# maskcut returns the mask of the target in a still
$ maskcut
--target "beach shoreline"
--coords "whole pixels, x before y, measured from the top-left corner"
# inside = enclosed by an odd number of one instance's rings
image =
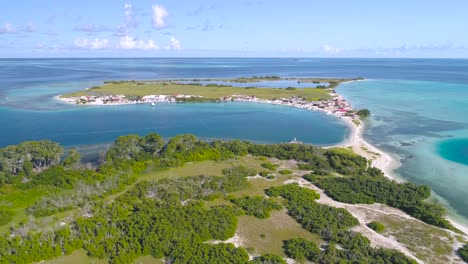
[[[328,115],[332,115],[343,121],[350,131],[346,138],[340,143],[323,147],[328,148],[336,147],[347,148],[371,161],[372,166],[378,168],[383,172],[385,177],[398,182],[405,182],[405,180],[397,176],[394,171],[402,165],[399,159],[373,145],[365,139],[363,135],[365,131],[366,121],[358,118],[356,119],[361,121],[357,125],[353,120],[357,117],[343,115],[334,107],[329,107],[323,108],[302,104],[299,102],[286,102],[279,100],[273,100],[243,97],[241,98],[234,98],[228,101],[224,100],[219,100],[219,102],[228,102],[232,101],[237,102],[262,103],[290,106],[303,109],[322,112]],[[53,98],[66,104],[101,106],[114,106],[134,104],[140,104],[181,103],[166,96],[162,101],[149,102],[131,101],[125,101],[109,102],[105,103],[97,102],[82,104],[78,104],[76,98],[69,98],[58,95]],[[336,91],[328,93],[335,99],[345,103],[348,107],[350,111],[355,111],[349,102]],[[467,234],[468,234],[468,227],[447,216],[447,219],[453,226]],[[354,80],[352,81],[346,81],[346,83],[358,81],[364,80]],[[336,88],[339,92],[339,84]]]
[[[403,165],[396,157],[392,157],[389,153],[383,151],[365,140],[363,135],[365,131],[365,123],[357,125],[347,118],[338,117],[346,123],[351,131],[350,136],[341,143],[329,147],[338,147],[351,148],[356,153],[372,161],[372,166],[373,166],[381,170],[387,178],[400,182],[405,182],[405,180],[397,176],[394,171]],[[454,227],[460,230],[468,237],[468,226],[464,225],[448,215],[445,217]],[[374,153],[378,153],[380,155],[375,155]]]

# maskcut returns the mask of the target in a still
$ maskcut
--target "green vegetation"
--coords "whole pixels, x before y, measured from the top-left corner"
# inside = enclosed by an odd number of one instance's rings
[[[202,96],[202,98],[178,98],[178,101],[193,101],[197,102],[206,101],[213,101],[225,97],[229,97],[233,95],[254,96],[262,99],[287,98],[295,96],[303,98],[307,100],[321,100],[330,98],[326,89],[308,88],[297,89],[294,87],[289,87],[284,89],[276,88],[265,88],[257,89],[252,86],[246,88],[242,87],[235,87],[228,85],[209,84],[204,86],[196,82],[205,81],[215,81],[245,83],[253,83],[261,81],[272,81],[286,79],[274,76],[255,77],[249,78],[244,78],[217,80],[218,79],[195,79],[188,83],[180,83],[187,80],[179,80],[152,81],[146,83],[134,81],[107,81],[101,86],[92,87],[86,90],[69,94],[63,95],[63,97],[69,97],[101,95],[124,95],[128,98],[137,99],[147,95],[168,95],[181,94]],[[328,87],[321,88],[335,88],[339,83],[357,79],[345,79],[311,78],[303,79],[297,78],[288,78],[288,80],[296,80],[300,82],[329,83]]]
[[[369,117],[371,114],[369,110],[367,109],[360,109],[362,110],[358,110],[356,114],[360,117],[363,118]]]
[[[301,263],[303,263],[307,260],[317,262],[320,254],[320,250],[318,246],[313,242],[300,238],[297,238],[284,241],[284,246],[285,252],[288,257],[292,258]]]
[[[236,198],[231,198],[230,201],[236,205],[243,209],[244,212],[248,215],[252,215],[258,218],[266,218],[270,217],[270,211],[274,210],[278,210],[283,209],[281,205],[275,202],[270,199],[266,199],[260,196],[246,196],[248,197]]]
[[[346,149],[323,149],[301,144],[260,145],[242,141],[202,141],[191,135],[178,135],[165,143],[159,135],[152,133],[145,136],[131,135],[118,137],[96,168],[86,168],[80,161],[80,154],[71,150],[64,158],[62,147],[50,141],[28,142],[0,149],[0,171],[3,181],[0,187],[0,222],[2,226],[0,238],[0,263],[31,263],[71,254],[78,250],[85,250],[89,257],[112,263],[130,263],[142,256],[178,263],[248,263],[247,249],[229,244],[211,242],[228,240],[236,233],[241,234],[249,251],[262,255],[251,263],[285,263],[281,257],[286,253],[299,261],[312,260],[321,263],[368,263],[375,259],[379,263],[414,263],[396,251],[371,248],[369,241],[360,234],[348,230],[359,223],[347,210],[316,203],[319,196],[315,191],[294,184],[282,185],[285,180],[293,177],[291,167],[282,163],[287,169],[280,171],[275,179],[251,178],[264,168],[277,170],[278,166],[261,157],[283,160],[296,160],[300,169],[305,168],[312,172],[305,178],[323,185],[326,191],[347,202],[363,201],[368,202],[380,201],[409,210],[428,209],[417,211],[421,220],[436,224],[432,206],[422,201],[431,193],[427,187],[408,184],[399,184],[382,179],[381,171],[369,166],[368,161]],[[323,245],[326,249],[318,253],[316,244]],[[261,197],[266,193],[270,198]]]
[[[375,221],[372,222],[367,224],[368,227],[372,229],[378,233],[382,233],[385,229],[385,227],[382,223]]]
[[[303,227],[287,214],[286,210],[281,210],[279,211],[272,211],[270,217],[262,219],[252,216],[244,215],[239,217],[236,233],[242,238],[242,245],[247,248],[252,248],[252,254],[273,254],[281,256],[285,255],[283,247],[283,241],[286,240],[299,237],[319,243],[323,243],[318,234],[314,234],[302,228]]]
[[[454,239],[452,235],[449,231],[425,224],[423,224],[416,220],[411,220],[396,214],[385,214],[385,208],[383,208],[383,213],[377,213],[375,218],[372,219],[385,225],[385,236],[389,236],[393,237],[401,244],[407,248],[417,257],[425,263],[448,263],[452,257],[454,249]]]
[[[310,181],[324,190],[329,196],[338,201],[352,204],[361,203],[371,204],[376,202],[386,204],[401,209],[416,218],[433,225],[449,229],[456,230],[444,217],[446,212],[443,207],[439,205],[424,202],[430,195],[430,189],[426,186],[420,186],[410,183],[398,183],[384,177],[381,171],[375,169],[371,170],[367,169],[365,174],[357,175],[349,177],[335,177],[327,176],[323,177],[312,175],[307,175],[303,177]]]
[[[5,183],[10,183],[16,179],[20,178],[23,176],[29,176],[35,172],[44,170],[50,166],[58,164],[63,153],[63,149],[59,144],[46,140],[41,141],[27,141],[15,146],[10,146],[0,149],[0,170],[3,174],[0,175],[0,184]]]
[[[327,239],[331,238],[337,235],[338,233],[358,224],[358,222],[347,210],[340,208],[336,208],[316,203],[315,199],[319,199],[319,195],[313,190],[302,188],[294,184],[290,184],[278,187],[271,187],[266,191],[267,195],[274,197],[280,196],[287,200],[285,206],[288,210],[289,215],[300,222],[303,227],[311,232],[320,234],[325,233]]]
[[[294,171],[290,170],[284,169],[286,170],[282,170],[278,171],[279,174],[284,175],[289,175],[293,173],[293,172]]]
[[[269,162],[266,162],[261,164],[262,167],[267,169],[271,171],[276,171],[276,169],[280,166],[277,164],[273,164]]]
[[[233,95],[250,96],[255,96],[262,99],[285,98],[289,98],[295,96],[307,99],[322,100],[331,98],[327,90],[312,88],[304,88],[292,90],[271,88],[257,88],[246,89],[242,87],[209,86],[205,86],[190,84],[183,84],[175,82],[157,82],[149,84],[140,85],[130,82],[124,82],[122,83],[108,83],[101,86],[92,88],[82,91],[63,95],[63,97],[94,96],[116,95],[117,94],[129,97],[152,95],[171,95],[180,94],[202,96],[201,98],[179,98],[178,101],[193,101],[197,102],[210,101],[214,101],[224,97],[229,97]]]
[[[459,255],[462,259],[464,261],[468,263],[468,244],[465,245],[457,251]]]
[[[276,187],[269,188],[266,193],[271,196],[281,196],[286,200],[285,205],[288,210],[289,215],[301,223],[304,228],[321,236],[323,240],[327,241],[328,245],[326,251],[320,251],[315,243],[299,239],[290,240],[285,242],[285,252],[291,257],[300,262],[308,260],[320,263],[347,263],[359,260],[359,263],[367,263],[372,261],[372,263],[416,263],[415,261],[408,258],[400,252],[378,248],[379,249],[372,248],[368,239],[357,233],[346,231],[351,227],[357,225],[358,221],[346,210],[341,208],[335,208],[314,202],[319,196],[315,191],[303,188],[293,184]],[[338,250],[335,246],[336,242],[342,249]],[[348,254],[350,250],[353,254]]]
[[[253,264],[286,264],[287,262],[282,258],[276,255],[272,254],[266,254],[259,257],[254,258],[251,262]]]
[[[3,208],[0,208],[0,226],[2,226],[8,224],[13,218],[14,213],[11,210]]]

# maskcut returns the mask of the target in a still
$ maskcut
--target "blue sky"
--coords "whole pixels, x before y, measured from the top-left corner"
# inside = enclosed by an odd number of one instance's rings
[[[54,0],[14,0],[3,2],[0,11],[0,57],[169,57],[173,56],[302,57],[435,57],[468,58],[468,1],[402,0],[383,1],[371,0],[293,0],[285,1],[271,0],[235,1],[157,0],[82,0],[76,1]]]

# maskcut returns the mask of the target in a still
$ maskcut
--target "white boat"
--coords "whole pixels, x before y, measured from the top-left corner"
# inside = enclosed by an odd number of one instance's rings
[[[301,144],[304,142],[298,141],[295,137],[293,140],[288,143],[295,144]]]
[[[153,101],[151,104],[151,107],[154,107],[155,105],[155,103]]]

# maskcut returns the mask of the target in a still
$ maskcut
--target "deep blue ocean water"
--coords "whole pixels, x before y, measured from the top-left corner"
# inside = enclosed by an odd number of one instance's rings
[[[109,107],[82,107],[65,105],[53,99],[56,95],[100,84],[106,80],[131,80],[175,78],[218,78],[275,75],[286,77],[365,77],[366,81],[343,84],[337,89],[357,108],[369,108],[373,114],[366,126],[365,137],[374,144],[400,158],[403,164],[396,172],[404,179],[422,184],[428,184],[442,201],[450,207],[452,212],[468,218],[468,104],[468,60],[436,59],[310,59],[284,58],[272,59],[190,58],[162,58],[158,59],[0,59],[0,147],[26,140],[51,139],[67,145],[99,144],[109,142],[119,135],[133,133],[143,134],[154,131],[166,137],[181,133],[193,133],[205,139],[219,138],[223,139],[238,138],[263,142],[285,142],[295,137],[307,143],[326,145],[341,142],[349,131],[337,118],[290,107],[242,103],[216,104],[166,104],[151,108],[146,105]]]

